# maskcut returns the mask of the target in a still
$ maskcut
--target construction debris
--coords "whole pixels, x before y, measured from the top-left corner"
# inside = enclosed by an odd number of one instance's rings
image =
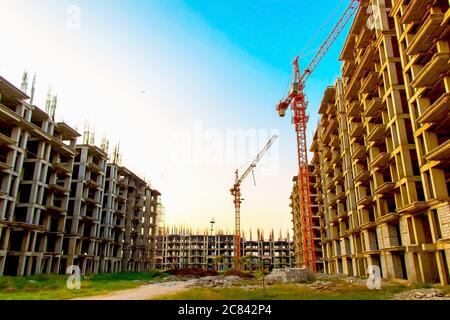
[[[303,268],[305,269],[295,268],[289,269],[278,269],[274,270],[271,274],[265,277],[265,281],[267,284],[282,283],[306,283],[313,282],[315,278],[313,273],[309,269]]]
[[[409,291],[403,292],[395,295],[394,299],[397,300],[450,300],[450,296],[445,296],[442,292],[442,290],[436,289],[415,289]]]

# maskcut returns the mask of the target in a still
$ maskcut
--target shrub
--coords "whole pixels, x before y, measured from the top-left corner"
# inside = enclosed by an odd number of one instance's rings
[[[172,275],[179,276],[191,276],[200,277],[213,276],[217,276],[219,271],[215,270],[206,270],[199,268],[191,268],[189,269],[177,269],[169,270],[168,273]]]
[[[224,272],[224,276],[237,276],[241,278],[251,279],[255,277],[254,276],[252,273],[238,270],[227,270]]]

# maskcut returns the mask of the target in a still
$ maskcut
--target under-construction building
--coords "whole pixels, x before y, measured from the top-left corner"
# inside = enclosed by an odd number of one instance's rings
[[[236,263],[235,258],[235,236],[223,234],[211,235],[206,234],[195,235],[188,232],[175,232],[177,233],[161,234],[157,238],[156,268],[165,270],[195,268],[225,270],[234,268]],[[289,240],[289,234],[286,239],[280,236],[277,240],[271,232],[269,239],[264,239],[263,232],[258,232],[258,239],[256,240],[241,238],[241,264],[244,269],[249,270],[257,270],[262,268],[269,269],[277,269],[295,266],[294,255],[293,242]]]
[[[107,152],[95,146],[86,137],[82,144],[77,145],[78,132],[66,124],[55,122],[53,114],[56,107],[56,97],[47,100],[46,112],[32,104],[32,99],[25,94],[26,82],[20,90],[0,76],[0,275],[30,275],[46,273],[65,273],[68,266],[75,265],[80,267],[82,274],[125,271],[142,271],[152,269],[154,265],[156,222],[160,200],[159,192],[150,188],[146,182],[127,169],[114,163],[108,163]]]
[[[406,279],[417,282],[432,282],[449,283],[450,247],[450,207],[449,203],[450,177],[450,125],[449,101],[450,95],[449,4],[448,0],[372,0],[363,1],[352,25],[340,57],[343,62],[342,78],[326,90],[319,111],[321,117],[311,148],[316,181],[321,181],[315,185],[319,200],[322,231],[321,242],[324,259],[324,268],[327,273],[343,273],[356,276],[367,276],[370,265],[379,267],[384,278]]]
[[[304,231],[302,228],[302,220],[300,204],[300,200],[298,184],[298,178],[296,175],[293,179],[293,189],[290,198],[291,203],[290,203],[293,227],[293,247],[296,263],[296,267],[300,268],[305,267],[304,254]],[[313,230],[316,262],[316,266],[315,270],[319,271],[319,272],[323,270],[322,248],[320,243],[321,237],[320,215],[322,212],[321,206],[318,201],[318,194],[316,194],[316,188],[312,187],[310,195],[311,211],[313,222]],[[320,183],[320,179],[316,181],[316,177],[314,174],[314,166],[311,165],[309,168],[310,182],[313,187],[316,183]]]

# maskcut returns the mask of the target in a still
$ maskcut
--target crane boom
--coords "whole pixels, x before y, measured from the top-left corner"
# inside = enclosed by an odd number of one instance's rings
[[[270,148],[279,136],[275,135],[274,135],[260,152],[252,163],[246,170],[239,179],[237,174],[237,177],[236,184],[241,184],[245,179],[253,170],[264,155]]]
[[[336,24],[327,38],[321,46],[316,54],[308,66],[304,71],[301,77],[300,82],[305,83],[313,72],[334,43],[340,34],[354,14],[359,5],[360,0],[351,0],[351,2],[344,13]]]
[[[308,118],[306,114],[307,102],[304,90],[306,82],[309,78],[335,41],[344,28],[358,9],[362,0],[350,0],[350,3],[346,10],[334,27],[308,66],[301,75],[299,64],[299,57],[295,58],[293,63],[294,69],[294,79],[287,97],[278,103],[277,108],[280,117],[284,117],[289,106],[291,106],[293,113],[292,121],[295,127],[298,156],[298,187],[302,240],[303,257],[302,261],[296,261],[299,265],[316,271],[316,260],[314,238],[314,226],[312,216],[310,190],[308,153],[307,144],[306,129]]]
[[[254,169],[264,155],[271,147],[278,137],[277,135],[274,135],[265,146],[258,154],[253,162],[249,166],[243,174],[239,178],[239,172],[240,171],[236,170],[235,175],[235,183],[233,187],[230,191],[234,198],[235,212],[235,259],[236,269],[240,269],[240,263],[239,261],[241,256],[240,241],[241,234],[240,221],[240,206],[242,202],[241,193],[240,188],[241,184],[245,179]]]

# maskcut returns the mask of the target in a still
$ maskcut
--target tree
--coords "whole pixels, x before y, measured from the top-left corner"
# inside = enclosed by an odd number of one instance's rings
[[[223,266],[223,263],[225,259],[225,256],[223,255],[219,255],[215,257],[214,260],[217,269],[220,270],[220,266]]]

